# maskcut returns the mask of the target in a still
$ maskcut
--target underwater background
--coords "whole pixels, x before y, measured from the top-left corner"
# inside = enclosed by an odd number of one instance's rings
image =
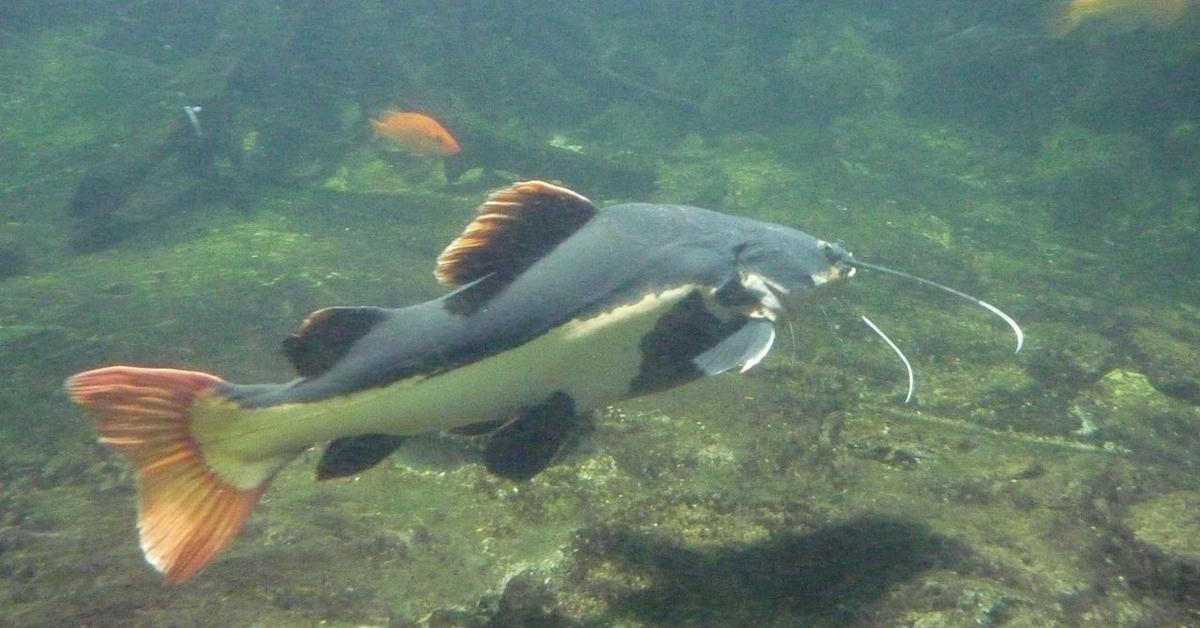
[[[1200,626],[1200,6],[1181,0],[1165,18],[1154,0],[964,2],[947,0],[666,2],[7,0],[0,5],[0,626]],[[860,257],[949,284],[1002,307],[1024,325],[1029,340],[1019,354],[1002,323],[965,301],[872,271],[817,291],[759,368],[620,404],[599,414],[589,435],[546,472],[523,484],[488,475],[470,438],[430,434],[357,478],[314,483],[315,449],[282,471],[234,545],[192,581],[171,588],[141,559],[130,468],[96,441],[88,417],[62,392],[62,379],[82,369],[117,363],[197,368],[236,381],[283,381],[293,376],[278,344],[309,311],[336,304],[406,305],[439,295],[432,264],[491,189],[530,177],[558,181],[603,204],[633,200],[692,204],[799,228],[844,245]],[[462,148],[448,157],[404,151],[373,135],[369,120],[390,109],[424,112],[442,122]],[[916,399],[906,406],[901,363],[857,317],[877,320],[918,369]]]

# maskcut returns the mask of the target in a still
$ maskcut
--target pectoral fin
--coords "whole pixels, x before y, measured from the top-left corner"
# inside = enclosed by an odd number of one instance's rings
[[[701,377],[718,374],[737,367],[744,371],[758,363],[769,350],[775,337],[773,303],[762,296],[751,292],[739,280],[735,279],[711,293],[710,299],[698,290],[682,300],[664,316],[641,341],[642,363],[638,374],[631,383],[631,393],[635,395],[664,390]]]
[[[714,292],[713,297],[717,303],[735,313],[733,320],[742,321],[740,327],[694,358],[692,364],[706,375],[715,375],[737,367],[740,372],[745,372],[762,360],[769,351],[775,338],[774,324],[782,307],[778,299],[770,289],[767,280],[759,275],[742,273],[734,280],[729,281]]]
[[[711,348],[692,359],[694,366],[708,376],[719,374],[737,367],[740,372],[745,372],[754,366],[767,354],[773,343],[775,336],[774,324],[769,320],[761,318],[749,318],[742,327]]]

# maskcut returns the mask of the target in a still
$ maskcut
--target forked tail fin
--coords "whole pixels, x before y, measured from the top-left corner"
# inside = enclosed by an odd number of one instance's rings
[[[114,366],[80,373],[67,380],[65,387],[73,399],[93,412],[101,442],[128,458],[136,468],[139,506],[138,527],[144,557],[174,585],[191,577],[232,541],[263,493],[270,478],[250,488],[237,487],[209,466],[189,430],[191,414],[202,403],[206,412],[238,413],[238,406],[221,396],[217,389],[225,382],[216,376],[192,371]]]

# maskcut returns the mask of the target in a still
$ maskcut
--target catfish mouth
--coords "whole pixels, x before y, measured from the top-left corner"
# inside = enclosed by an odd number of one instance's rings
[[[815,255],[808,254],[798,265],[796,276],[773,277],[757,272],[742,273],[741,284],[759,298],[756,310],[770,312],[769,319],[774,321],[778,315],[799,311],[806,299],[808,289],[855,276],[858,270],[857,263],[852,254],[839,245],[818,239],[817,246],[819,253]],[[822,255],[827,265],[821,263]],[[816,271],[806,272],[815,267]]]
[[[857,263],[852,254],[839,245],[822,240],[818,240],[818,247],[825,256],[829,264],[827,268],[811,275],[814,286],[850,278],[857,273]]]

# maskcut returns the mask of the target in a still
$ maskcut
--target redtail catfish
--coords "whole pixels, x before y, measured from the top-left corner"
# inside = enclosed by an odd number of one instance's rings
[[[692,207],[633,203],[599,209],[577,193],[542,181],[518,183],[491,194],[464,232],[441,253],[434,272],[441,283],[458,288],[441,298],[403,308],[333,307],[313,312],[283,345],[299,377],[285,384],[236,385],[208,373],[115,365],[74,375],[65,384],[72,398],[93,412],[101,442],[127,457],[137,470],[140,543],[146,559],[173,584],[189,578],[232,541],[276,472],[312,444],[328,440],[317,477],[335,477],[362,472],[391,453],[405,435],[441,430],[492,432],[483,457],[489,471],[515,480],[531,477],[551,462],[575,418],[612,402],[662,390],[730,370],[746,371],[761,360],[774,342],[777,317],[815,286],[852,276],[861,263],[841,247],[790,228]]]

